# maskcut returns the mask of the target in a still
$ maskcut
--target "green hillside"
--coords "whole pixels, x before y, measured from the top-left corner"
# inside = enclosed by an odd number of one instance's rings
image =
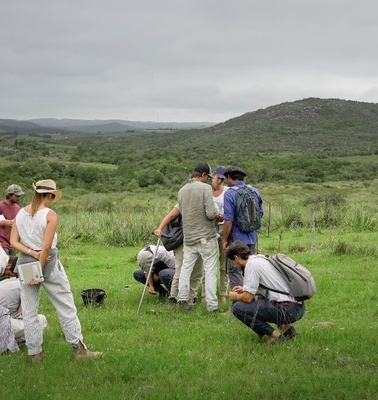
[[[306,183],[374,180],[378,174],[378,104],[332,99],[310,98],[294,102],[281,104],[252,112],[205,129],[173,131],[153,131],[89,134],[48,134],[44,133],[0,135],[1,154],[0,161],[2,187],[15,181],[30,185],[30,181],[48,176],[58,180],[63,187],[79,188],[87,192],[107,192],[116,186],[118,191],[163,190],[173,193],[184,183],[197,161],[207,161],[212,165],[239,165],[246,170],[250,183]]]

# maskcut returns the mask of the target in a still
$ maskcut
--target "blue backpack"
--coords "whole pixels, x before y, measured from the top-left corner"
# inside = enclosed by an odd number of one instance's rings
[[[245,233],[249,233],[258,229],[261,225],[261,212],[259,203],[259,199],[256,193],[251,186],[247,185],[243,187],[232,186],[232,188],[237,192],[236,196],[237,218],[238,226],[241,231]]]

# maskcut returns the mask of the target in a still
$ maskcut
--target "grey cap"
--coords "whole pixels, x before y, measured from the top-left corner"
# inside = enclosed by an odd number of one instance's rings
[[[18,196],[21,196],[25,194],[22,190],[20,186],[16,184],[11,184],[7,189],[6,195],[7,194],[14,194]]]

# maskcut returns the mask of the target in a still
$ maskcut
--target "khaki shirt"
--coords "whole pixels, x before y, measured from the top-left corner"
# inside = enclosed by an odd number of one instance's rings
[[[190,179],[188,183],[183,187],[180,190],[178,194],[178,201],[183,220],[184,245],[194,245],[202,239],[208,239],[216,238],[215,226],[213,221],[217,216],[217,211],[214,204],[213,198],[213,194],[211,186],[195,179]]]

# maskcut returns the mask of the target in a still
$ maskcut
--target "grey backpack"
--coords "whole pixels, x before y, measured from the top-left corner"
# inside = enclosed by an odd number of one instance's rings
[[[316,290],[315,281],[310,271],[303,266],[284,254],[280,253],[274,256],[264,256],[276,269],[283,277],[287,283],[290,289],[289,293],[280,291],[263,286],[265,289],[279,293],[288,295],[294,298],[298,301],[302,301],[310,299],[314,295]]]

